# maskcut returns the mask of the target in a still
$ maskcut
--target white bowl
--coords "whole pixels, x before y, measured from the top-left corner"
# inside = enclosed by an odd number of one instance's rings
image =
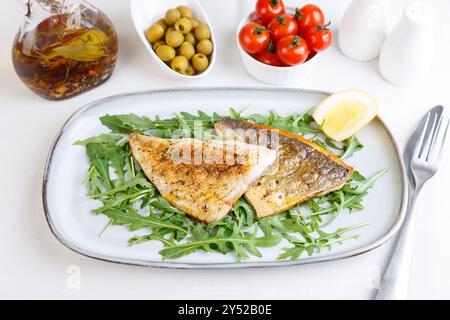
[[[137,33],[152,57],[164,72],[180,79],[196,79],[204,76],[211,70],[215,63],[217,47],[212,26],[203,9],[197,0],[131,0],[131,14]],[[207,69],[201,73],[191,76],[181,74],[173,70],[157,56],[148,40],[146,39],[145,34],[146,30],[159,19],[163,18],[168,9],[176,7],[180,5],[185,5],[191,8],[193,12],[193,18],[203,23],[208,25],[211,31],[211,40],[214,46],[214,50],[209,58],[209,65]]]
[[[318,53],[311,59],[301,64],[294,66],[281,67],[271,66],[260,62],[243,50],[239,41],[239,33],[242,27],[249,22],[257,20],[256,14],[253,10],[250,14],[243,18],[238,27],[236,39],[238,48],[244,65],[249,74],[258,80],[273,85],[286,85],[298,82],[307,77],[312,71],[315,65],[320,57],[320,53]],[[293,8],[287,8],[288,14],[293,14],[294,10]]]

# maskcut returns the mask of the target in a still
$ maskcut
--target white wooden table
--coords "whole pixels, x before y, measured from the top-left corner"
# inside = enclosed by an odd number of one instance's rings
[[[390,244],[365,255],[342,261],[317,265],[273,269],[247,270],[193,271],[150,269],[117,265],[85,258],[68,250],[53,237],[46,223],[41,203],[41,179],[46,156],[53,139],[68,116],[82,105],[99,98],[128,91],[179,86],[264,86],[247,74],[243,68],[235,44],[235,28],[240,19],[253,5],[254,0],[228,1],[201,0],[216,30],[218,53],[216,66],[206,78],[192,82],[185,82],[165,77],[148,54],[135,33],[130,17],[128,0],[91,0],[109,15],[118,29],[121,47],[119,63],[113,78],[100,88],[73,99],[61,102],[51,102],[40,99],[27,90],[15,76],[10,55],[12,42],[22,18],[4,1],[0,1],[0,47],[0,145],[2,150],[0,160],[0,298],[116,298],[135,299],[168,298],[219,299],[229,298],[252,299],[320,299],[341,298],[366,299],[371,297],[373,286],[386,262]],[[353,87],[361,87],[375,94],[381,101],[381,115],[392,129],[402,147],[421,115],[429,108],[437,104],[443,104],[450,108],[450,36],[450,2],[446,0],[429,0],[437,7],[439,15],[438,28],[440,42],[436,55],[435,77],[419,88],[401,88],[390,85],[381,78],[377,70],[377,62],[357,63],[343,56],[335,45],[325,55],[308,80],[295,86],[333,91]],[[450,186],[450,149],[448,147],[444,164],[439,173],[425,188],[419,205],[412,270],[408,298],[450,298],[450,251],[447,246],[450,229],[450,205],[448,201]],[[311,1],[320,4],[336,28],[347,4],[348,0],[334,1]],[[404,0],[396,0],[392,15],[397,17]],[[79,270],[81,277],[80,287],[72,279]],[[306,3],[298,0],[293,3]]]

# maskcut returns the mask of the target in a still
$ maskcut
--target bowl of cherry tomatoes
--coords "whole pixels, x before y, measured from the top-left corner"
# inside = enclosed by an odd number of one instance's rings
[[[323,52],[330,47],[332,40],[332,33],[329,28],[330,24],[325,22],[325,17],[321,9],[312,3],[299,8],[285,6],[282,0],[257,0],[255,10],[242,19],[239,25],[237,35],[237,43],[244,66],[253,77],[263,82],[275,85],[286,85],[300,81],[310,74]]]

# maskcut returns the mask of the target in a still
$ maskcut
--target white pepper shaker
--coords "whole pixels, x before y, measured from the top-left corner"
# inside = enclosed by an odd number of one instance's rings
[[[381,50],[379,62],[379,70],[383,77],[388,81],[396,85],[403,86],[412,86],[424,80],[430,75],[434,54],[434,34],[435,12],[432,6],[427,2],[420,0],[409,3],[404,10],[403,16],[386,39]]]
[[[341,50],[344,54],[354,60],[361,61],[369,61],[378,57],[382,45],[388,32],[388,4],[387,0],[353,0],[346,11],[339,26],[338,42]]]

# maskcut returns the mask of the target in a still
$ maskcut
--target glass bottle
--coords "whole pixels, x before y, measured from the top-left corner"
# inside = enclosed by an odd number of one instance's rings
[[[98,9],[83,0],[9,0],[25,14],[25,20],[20,29],[13,44],[12,57],[15,70],[19,77],[29,89],[42,97],[53,100],[59,100],[69,98],[87,91],[102,84],[109,79],[114,70],[118,53],[118,42],[116,30],[106,15]]]

